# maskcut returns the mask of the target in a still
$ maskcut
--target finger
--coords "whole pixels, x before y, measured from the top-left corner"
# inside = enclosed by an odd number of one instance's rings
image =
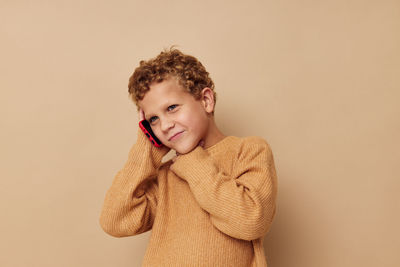
[[[140,108],[139,113],[139,120],[141,121],[145,119],[145,115],[143,110]]]
[[[204,149],[204,144],[205,144],[204,140],[202,140],[199,142],[199,146],[203,147]]]

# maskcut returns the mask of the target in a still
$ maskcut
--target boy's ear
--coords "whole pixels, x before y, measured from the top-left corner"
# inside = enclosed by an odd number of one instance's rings
[[[215,103],[214,98],[214,94],[211,88],[206,87],[202,90],[201,95],[201,100],[204,108],[207,113],[212,113],[214,110]]]

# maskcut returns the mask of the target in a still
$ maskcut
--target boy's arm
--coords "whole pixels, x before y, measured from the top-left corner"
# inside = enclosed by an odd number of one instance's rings
[[[176,174],[187,181],[199,205],[210,214],[211,221],[215,227],[226,234],[235,238],[246,240],[253,240],[262,237],[268,232],[275,214],[275,204],[277,192],[277,180],[272,151],[266,141],[260,138],[253,137],[244,142],[238,152],[236,163],[230,176],[223,173],[215,163],[206,150],[199,146],[189,153],[184,155],[180,155],[170,167]]]
[[[147,139],[143,132],[139,128],[137,137],[137,141],[130,150],[127,161],[122,169],[116,175],[111,186],[106,194],[100,218],[100,224],[104,231],[113,236],[118,237],[129,236],[142,233],[151,229],[154,219],[156,211],[158,192],[157,172],[160,165],[162,157],[170,150],[167,147],[157,148],[152,145]]]

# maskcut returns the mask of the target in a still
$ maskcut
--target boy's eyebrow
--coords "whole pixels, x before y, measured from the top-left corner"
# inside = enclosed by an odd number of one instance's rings
[[[150,113],[146,114],[145,112],[145,119],[147,120],[154,116],[154,115]]]
[[[149,116],[145,114],[145,120],[149,120],[152,116]]]

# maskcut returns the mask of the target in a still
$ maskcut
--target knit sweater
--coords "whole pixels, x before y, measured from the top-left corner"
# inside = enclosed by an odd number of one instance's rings
[[[205,150],[200,145],[190,152],[179,156],[175,161],[160,162],[169,149],[165,147],[156,148],[148,141],[143,133],[139,130],[137,140],[129,152],[128,159],[124,166],[116,175],[106,194],[100,218],[100,225],[106,233],[116,237],[132,236],[152,230],[148,246],[141,265],[146,267],[181,266],[262,267],[267,266],[263,245],[263,238],[270,228],[276,210],[277,180],[272,151],[266,141],[259,137],[242,137],[228,136]]]

